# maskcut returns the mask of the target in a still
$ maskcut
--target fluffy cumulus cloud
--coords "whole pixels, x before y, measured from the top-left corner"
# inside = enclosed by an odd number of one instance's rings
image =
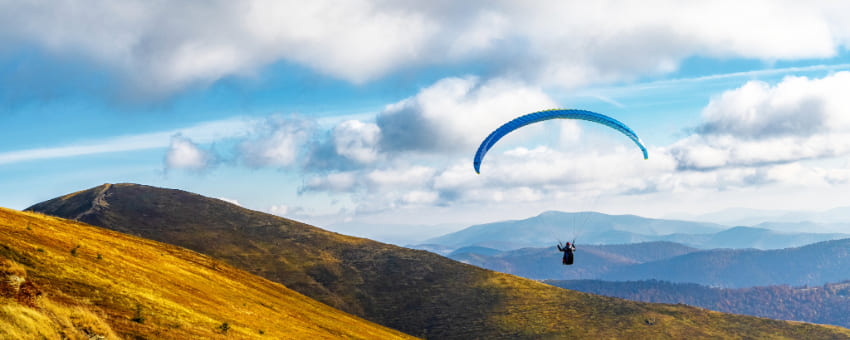
[[[408,164],[396,164],[383,168],[366,169],[318,175],[305,182],[301,193],[318,192],[327,192],[353,195],[359,212],[369,212],[413,206],[444,206],[461,202],[465,204],[516,203],[564,199],[591,199],[603,193],[612,194],[625,194],[633,192],[658,190],[658,184],[666,180],[665,175],[675,170],[675,161],[662,152],[651,162],[644,161],[639,150],[621,145],[612,149],[580,150],[558,150],[546,147],[531,149],[519,148],[511,149],[488,160],[488,169],[481,175],[475,174],[469,160],[463,157],[453,157],[450,162],[431,166]]]
[[[308,171],[315,172],[344,171],[371,166],[385,158],[379,149],[381,130],[376,124],[357,120],[347,120],[336,125],[328,132],[313,139],[306,157],[305,167]]]
[[[380,136],[380,129],[375,123],[366,123],[355,120],[348,120],[337,125],[332,132],[332,136],[335,152],[339,155],[360,163],[371,163],[378,159],[378,152],[377,148]]]
[[[0,1],[0,41],[6,48],[23,45],[40,49],[53,56],[86,59],[115,71],[142,92],[170,93],[196,84],[208,84],[226,76],[255,75],[260,68],[281,61],[302,65],[323,74],[361,84],[406,67],[425,65],[447,65],[473,62],[488,64],[499,77],[518,77],[533,83],[572,87],[589,83],[623,80],[642,75],[675,70],[682,59],[693,56],[757,58],[765,61],[831,57],[850,44],[850,26],[841,14],[850,11],[850,5],[842,2],[754,1],[743,3],[733,0],[698,3],[662,0],[647,2],[617,1],[585,2],[577,1],[473,2],[369,1],[228,1],[219,0],[200,3],[155,1],[90,2]]]
[[[471,167],[471,152],[490,131],[517,114],[553,106],[553,101],[538,89],[518,81],[499,78],[485,81],[475,77],[442,79],[411,97],[389,105],[376,114],[375,120],[345,120],[323,131],[314,122],[296,117],[273,116],[234,142],[237,163],[251,167],[287,168],[304,176],[298,192],[303,195],[319,194],[345,198],[353,212],[368,213],[411,207],[435,207],[462,204],[523,204],[531,202],[588,202],[600,197],[708,191],[728,191],[769,186],[825,187],[850,184],[850,169],[834,165],[850,154],[850,98],[842,91],[850,86],[850,72],[840,72],[816,79],[790,76],[775,84],[753,81],[715,96],[703,110],[702,119],[690,135],[668,146],[649,145],[650,160],[643,160],[640,151],[629,139],[613,131],[585,128],[589,123],[536,124],[525,129],[532,132],[491,150],[478,176]],[[180,135],[173,137],[166,159],[167,167],[201,171],[212,164],[216,157]]]
[[[703,123],[695,129],[696,134],[674,144],[669,151],[677,158],[679,169],[691,169],[704,170],[730,166],[752,166],[845,156],[850,152],[850,98],[845,94],[850,82],[850,72],[840,72],[818,79],[811,79],[803,77],[787,77],[775,86],[759,81],[751,81],[739,88],[728,91],[713,99],[703,111]]]
[[[371,121],[350,120],[339,123],[323,136],[314,139],[306,162],[308,170],[315,172],[349,171],[387,167],[395,161],[412,157],[439,157],[465,155],[475,148],[491,130],[520,114],[547,108],[555,107],[555,102],[539,88],[533,87],[519,81],[498,78],[485,81],[472,76],[463,78],[452,77],[440,80],[411,97],[388,105]]]
[[[555,102],[539,88],[529,86],[524,83],[501,78],[488,81],[482,81],[475,77],[443,79],[412,97],[390,105],[377,116],[376,122],[381,131],[380,148],[387,152],[432,151],[449,152],[471,149],[475,147],[495,128],[522,113],[527,113],[556,106]]]
[[[260,124],[253,133],[240,141],[237,148],[238,158],[242,163],[254,168],[267,167],[283,168],[295,165],[304,151],[304,146],[315,133],[315,126],[312,121],[293,117],[272,116]]]
[[[214,165],[216,161],[215,155],[210,151],[201,149],[197,144],[179,134],[171,136],[171,142],[167,150],[165,157],[165,163],[166,171],[170,169],[178,169],[197,172],[203,171]]]
[[[155,92],[171,92],[193,84],[208,83],[230,75],[250,75],[260,67],[281,60],[303,64],[322,73],[356,82],[366,81],[408,63],[421,53],[427,39],[434,34],[434,24],[419,12],[364,1],[353,1],[342,3],[327,1],[300,2],[255,0],[243,2],[213,1],[202,4],[185,3],[179,4],[162,1],[130,1],[118,3],[34,2],[0,2],[0,28],[4,42],[20,42],[41,47],[51,53],[90,58],[122,73],[139,89]]]
[[[301,192],[329,192],[351,194],[364,212],[418,205],[483,204],[513,204],[567,200],[589,200],[600,195],[635,195],[703,191],[726,191],[769,186],[827,187],[848,182],[850,170],[829,165],[829,161],[850,155],[850,100],[843,90],[850,87],[850,72],[839,72],[820,78],[788,77],[775,84],[752,81],[738,88],[719,94],[704,108],[701,123],[692,130],[692,134],[666,147],[650,146],[650,160],[643,160],[639,151],[629,140],[615,133],[604,135],[595,130],[583,130],[583,124],[562,124],[559,130],[544,130],[559,135],[534,148],[510,145],[491,151],[482,167],[482,175],[475,175],[469,160],[469,153],[491,129],[520,112],[524,103],[511,95],[510,87],[531,97],[538,92],[508,81],[496,85],[473,78],[452,78],[443,80],[412,97],[388,106],[375,120],[380,139],[378,153],[383,159],[366,167],[318,175],[305,182]],[[428,166],[417,165],[414,160],[427,158],[429,154],[442,155],[442,162],[430,161]],[[544,105],[549,101],[542,93],[535,101]],[[521,145],[533,145],[541,140],[529,138]],[[501,114],[502,107],[513,107],[510,113]],[[469,117],[445,112],[470,112]],[[475,126],[469,122],[479,122],[487,128]],[[468,152],[453,153],[457,149]]]

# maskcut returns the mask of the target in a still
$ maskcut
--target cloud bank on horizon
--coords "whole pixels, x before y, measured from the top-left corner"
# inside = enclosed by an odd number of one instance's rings
[[[130,152],[153,149],[160,153],[157,166],[165,177],[178,178],[181,172],[195,177],[192,186],[217,173],[228,173],[226,180],[252,182],[252,173],[271,171],[289,179],[287,200],[237,197],[242,204],[267,211],[333,216],[326,221],[392,212],[534,205],[546,209],[574,206],[571,202],[607,197],[609,208],[630,200],[672,202],[682,193],[743,192],[764,188],[788,193],[801,186],[829,191],[850,186],[850,98],[844,94],[850,85],[850,68],[840,62],[850,48],[850,22],[841,14],[850,12],[850,5],[839,2],[778,1],[689,3],[662,0],[651,4],[622,1],[582,2],[388,2],[366,1],[318,1],[211,1],[203,5],[155,1],[95,2],[0,2],[0,84],[13,90],[0,95],[0,119],[25,116],[34,103],[45,100],[73,102],[81,90],[88,97],[161,105],[185,93],[214,99],[214,84],[233,79],[269,80],[268,69],[282,63],[309,70],[316,79],[331,79],[369,91],[370,85],[417,70],[445,75],[360,117],[320,117],[308,111],[223,120],[197,120],[186,129],[162,128],[160,133],[142,133],[32,149],[0,148],[0,165],[111,152]],[[575,122],[533,125],[503,141],[487,159],[487,176],[476,176],[470,159],[479,142],[494,128],[521,114],[563,106],[563,93],[578,92],[598,86],[647,87],[683,74],[682,65],[691,59],[759,61],[760,67],[781,62],[812,61],[837,68],[814,76],[790,74],[774,81],[752,79],[705,94],[707,104],[686,110],[695,124],[678,126],[673,143],[651,143],[668,139],[653,129],[634,129],[648,142],[650,161],[643,161],[621,137]],[[643,121],[665,117],[631,114],[622,121],[652,127]],[[624,113],[633,108],[612,98],[598,97]],[[701,194],[691,199],[724,200],[724,195]],[[304,198],[324,194],[324,204]],[[116,148],[114,140],[129,141]]]

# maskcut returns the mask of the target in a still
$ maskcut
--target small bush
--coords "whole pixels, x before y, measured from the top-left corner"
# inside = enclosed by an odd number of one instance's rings
[[[70,252],[71,252],[72,256],[77,257],[77,249],[81,248],[80,247],[80,245],[78,245],[74,248],[72,248]]]
[[[37,299],[43,294],[41,290],[33,282],[29,281],[24,281],[20,286],[16,295],[16,300],[22,305],[30,307],[35,307]]]
[[[135,311],[134,316],[131,320],[131,321],[136,322],[142,324],[145,322],[146,318],[142,316],[141,305],[137,304]]]
[[[230,328],[229,324],[226,321],[219,326],[218,325],[218,329],[224,334],[227,334],[227,332]]]

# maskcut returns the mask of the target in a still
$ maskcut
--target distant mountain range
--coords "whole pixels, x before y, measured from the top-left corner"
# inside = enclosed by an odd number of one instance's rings
[[[579,213],[567,213],[550,211],[528,219],[476,225],[456,232],[427,240],[424,244],[410,247],[447,254],[458,248],[476,246],[505,250],[512,250],[521,248],[554,246],[559,240],[570,240],[575,236],[580,244],[623,244],[660,241],[674,242],[701,249],[730,248],[780,249],[836,239],[850,238],[850,234],[838,233],[814,233],[809,231],[823,229],[824,225],[815,226],[810,222],[790,224],[776,223],[763,225],[786,231],[779,231],[761,227],[737,227],[729,228],[718,224],[686,221],[652,219],[629,215],[609,215],[591,212]],[[842,230],[839,225],[830,225],[832,229]]]
[[[578,237],[583,244],[619,244],[652,241],[654,236],[686,232],[696,234],[707,234],[719,232],[727,228],[718,224],[669,220],[652,219],[631,215],[609,215],[593,212],[570,213],[554,211],[549,211],[527,219],[491,223],[472,226],[456,232],[427,240],[424,244],[436,244],[458,248],[466,246],[480,246],[504,250],[518,249],[526,247],[538,247],[556,244],[559,240],[569,240]]]
[[[29,209],[48,214],[67,217],[115,230],[185,247],[280,283],[307,296],[375,322],[422,338],[619,338],[710,338],[727,337],[750,338],[850,338],[850,330],[719,313],[693,307],[642,303],[566,290],[531,280],[466,265],[426,251],[413,250],[334,233],[287,219],[245,209],[223,201],[185,192],[131,184],[108,184],[37,204]],[[240,311],[239,301],[223,300],[233,311]]]
[[[773,250],[735,249],[719,249],[688,253],[677,257],[622,267],[604,274],[599,279],[617,281],[655,279],[675,282],[691,282],[711,286],[733,288],[785,284],[797,286],[802,285],[818,285],[850,279],[850,239],[844,239],[821,242],[801,247]]]
[[[449,257],[465,263],[533,279],[599,279],[612,281],[659,280],[696,283],[716,287],[747,287],[786,284],[791,285],[818,285],[850,279],[850,238],[816,243],[801,247],[776,250],[734,249],[700,250],[669,242],[656,242],[626,245],[586,246],[579,245],[574,266],[564,266],[560,264],[561,253],[552,247],[542,248],[529,248],[495,253],[492,249],[478,253],[471,247],[469,251],[451,253]]]
[[[793,287],[785,285],[734,289],[712,288],[691,283],[674,283],[656,280],[617,282],[590,280],[558,281],[552,280],[543,282],[560,287],[590,293],[622,298],[637,301],[690,305],[723,312],[750,315],[775,319],[801,321],[833,325],[850,328],[850,281],[809,287],[810,286]]]
[[[822,225],[837,225],[850,226],[850,207],[838,207],[822,211],[797,211],[765,210],[742,208],[738,208],[726,209],[721,211],[698,215],[690,214],[672,214],[668,218],[683,220],[711,222],[731,226],[754,226],[763,224],[782,223],[799,223],[804,222]],[[820,232],[830,232],[836,230],[817,230]]]
[[[574,265],[566,266],[561,264],[562,253],[557,250],[555,246],[544,248],[526,248],[509,251],[501,251],[490,248],[476,247],[467,247],[459,249],[448,255],[451,259],[485,268],[538,280],[550,279],[569,280],[598,278],[610,272],[620,268],[638,264],[672,258],[681,255],[699,251],[698,249],[671,242],[650,242],[645,243],[622,245],[579,245],[576,254],[576,261]]]

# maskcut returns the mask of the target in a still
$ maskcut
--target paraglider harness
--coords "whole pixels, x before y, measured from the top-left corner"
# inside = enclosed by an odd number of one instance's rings
[[[567,265],[572,265],[574,260],[573,252],[575,251],[575,240],[573,240],[573,243],[567,242],[566,246],[562,247],[560,240],[558,246],[558,251],[565,252],[562,260],[562,264]]]

